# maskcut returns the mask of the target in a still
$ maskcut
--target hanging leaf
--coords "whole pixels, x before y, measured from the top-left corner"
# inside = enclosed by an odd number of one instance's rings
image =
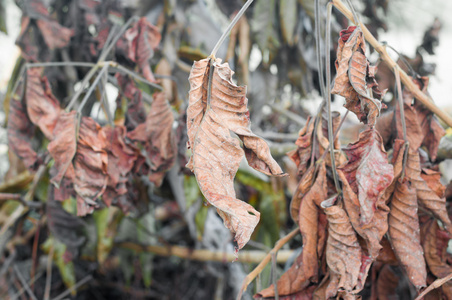
[[[378,299],[386,300],[393,299],[397,299],[398,297],[397,291],[396,291],[399,284],[399,278],[390,265],[384,265],[380,271],[378,275],[377,284],[377,295]]]
[[[426,278],[427,274],[423,252],[420,242],[420,238],[417,201],[416,200],[416,188],[405,178],[404,180],[398,179],[397,185],[391,201],[391,208],[388,220],[389,226],[389,235],[396,255],[402,266],[407,273],[408,278],[418,291],[422,288],[426,286]]]
[[[77,148],[77,144],[76,140],[78,119],[76,110],[68,113],[62,113],[60,114],[53,132],[54,138],[49,144],[48,147],[49,152],[55,162],[52,168],[56,170],[56,174],[51,179],[51,181],[59,190],[60,184],[64,176],[71,180],[74,178],[74,171],[72,161],[75,155]]]
[[[336,64],[337,75],[334,81],[334,85],[331,93],[340,95],[345,97],[346,102],[344,106],[351,111],[355,113],[360,121],[371,126],[375,125],[377,117],[379,116],[382,105],[381,100],[384,95],[385,91],[380,91],[374,77],[376,71],[375,67],[370,67],[367,59],[365,55],[366,51],[364,37],[360,27],[350,26],[346,30],[342,30],[340,33]]]
[[[249,112],[247,108],[246,88],[237,86],[231,82],[231,78],[233,73],[227,64],[221,64],[220,58],[213,61],[208,58],[194,63],[189,78],[190,85],[189,104],[187,111],[187,129],[189,140],[188,145],[192,150],[193,155],[187,165],[195,174],[201,190],[208,202],[215,206],[218,212],[223,219],[227,228],[234,233],[239,249],[244,248],[259,220],[259,214],[253,207],[246,203],[236,199],[233,183],[233,179],[238,169],[241,160],[244,153],[250,166],[264,174],[280,176],[284,175],[281,169],[271,156],[269,148],[265,141],[253,134],[250,128]],[[242,141],[244,150],[240,146],[239,141],[231,136],[230,132],[234,132]]]
[[[118,96],[116,102],[118,108],[122,108],[122,102],[125,101],[127,109],[125,113],[125,120],[124,124],[127,128],[128,131],[131,131],[146,120],[146,112],[143,104],[142,95],[142,91],[137,87],[135,83],[130,77],[122,75],[118,73],[115,76],[118,82]]]
[[[33,123],[38,126],[45,136],[50,140],[54,138],[53,131],[57,122],[61,110],[59,101],[53,96],[49,83],[46,77],[42,77],[42,69],[38,68],[29,68],[27,71],[27,79],[26,83],[25,96],[27,107],[28,116]]]
[[[312,166],[305,172],[298,185],[293,195],[290,206],[290,210],[291,216],[294,222],[298,223],[301,203],[302,200],[305,195],[310,189],[314,182],[315,170],[315,166]]]
[[[146,79],[151,82],[156,82],[148,61],[154,54],[154,50],[158,47],[161,39],[161,35],[158,28],[148,22],[146,17],[142,17],[134,25],[134,26],[127,30],[125,34],[128,44],[128,50],[127,55],[129,59],[137,64],[141,72]]]
[[[170,106],[165,98],[164,93],[155,93],[153,101],[151,105],[149,114],[147,115],[145,123],[140,124],[132,131],[128,133],[128,138],[134,141],[137,141],[143,144],[147,155],[146,160],[151,171],[149,177],[157,186],[160,186],[165,174],[173,165],[177,154],[177,147],[175,139],[175,135],[173,129],[174,117]]]
[[[74,188],[77,194],[77,215],[82,216],[93,212],[94,208],[98,206],[96,199],[100,197],[105,191],[108,179],[107,172],[108,156],[105,150],[107,147],[107,142],[105,134],[101,127],[91,118],[87,117],[83,117],[81,121],[79,132],[79,139],[77,145],[77,152],[74,158],[74,167],[75,173],[74,184]]]
[[[426,209],[432,213],[437,219],[441,221],[446,229],[450,232],[452,232],[452,224],[447,213],[446,206],[446,198],[441,198],[433,191],[430,188],[425,181],[421,178],[420,160],[418,151],[414,152],[410,150],[408,154],[407,164],[406,169],[406,176],[410,179],[417,191],[417,198],[420,206]]]
[[[309,116],[304,127],[300,130],[298,140],[294,143],[297,145],[297,149],[293,150],[287,154],[292,161],[294,161],[297,166],[299,176],[303,176],[308,168],[308,165],[311,158],[312,147],[311,144],[312,142],[315,118],[312,118]]]
[[[326,258],[330,273],[331,278],[327,288],[326,295],[326,299],[336,296],[338,291],[344,291],[344,294],[355,294],[354,290],[357,285],[361,267],[361,261],[362,251],[355,232],[344,209],[337,205],[331,205],[326,201],[321,203],[328,220],[328,236],[326,252]]]
[[[375,129],[369,129],[359,134],[359,140],[353,144],[349,144],[344,150],[349,160],[345,165],[340,168],[343,172],[353,191],[358,197],[360,208],[360,218],[359,222],[362,224],[368,224],[373,218],[374,212],[378,207],[385,190],[391,183],[394,177],[393,168],[387,161],[387,156],[383,146],[381,137]]]
[[[10,107],[7,127],[8,145],[12,151],[14,153],[22,160],[25,166],[30,170],[36,169],[38,157],[32,145],[32,140],[35,128],[28,116],[26,110],[26,105],[21,101],[16,100],[12,98],[10,101]]]

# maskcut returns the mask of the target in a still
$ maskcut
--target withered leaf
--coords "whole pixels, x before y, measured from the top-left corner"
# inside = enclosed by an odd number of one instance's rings
[[[76,139],[78,118],[76,110],[68,113],[62,113],[60,114],[53,132],[54,138],[49,144],[48,147],[49,152],[55,162],[53,167],[56,171],[56,174],[51,178],[51,182],[59,189],[60,187],[60,183],[64,176],[72,180],[74,171],[72,161],[75,155],[77,147]]]
[[[118,73],[115,76],[118,82],[119,90],[118,97],[116,101],[118,108],[123,106],[123,98],[125,98],[127,109],[125,116],[125,125],[129,131],[131,131],[146,120],[146,114],[142,98],[142,91],[137,87],[135,83],[130,77],[122,75]]]
[[[408,278],[418,291],[422,288],[426,286],[426,278],[427,274],[423,252],[420,242],[420,236],[418,215],[418,209],[416,197],[416,189],[405,177],[404,181],[399,178],[391,202],[391,208],[388,219],[389,227],[389,234],[396,256],[407,273]]]
[[[353,144],[349,144],[344,150],[349,160],[345,165],[340,168],[343,172],[353,191],[358,197],[360,209],[360,223],[367,224],[373,219],[374,211],[378,209],[379,203],[386,189],[391,183],[394,177],[393,168],[387,161],[387,156],[382,143],[382,139],[378,132],[374,129],[368,129],[359,134],[359,140]]]
[[[87,117],[83,117],[81,121],[79,132],[79,139],[77,145],[77,152],[74,158],[74,167],[75,171],[74,188],[77,194],[77,215],[82,216],[93,212],[94,208],[98,206],[96,199],[102,195],[105,191],[108,179],[107,172],[108,156],[105,150],[107,143],[106,136],[100,125],[95,122],[92,118]]]
[[[128,52],[127,54],[128,58],[137,64],[143,75],[148,81],[152,82],[156,81],[150,67],[148,60],[153,56],[154,52],[161,40],[161,35],[158,28],[148,22],[146,17],[142,17],[131,28],[126,31],[125,36],[128,42]]]
[[[226,225],[234,234],[239,250],[246,244],[259,220],[259,214],[253,207],[246,203],[236,199],[233,183],[234,178],[244,153],[250,166],[261,172],[270,175],[283,176],[283,171],[271,156],[269,148],[265,141],[253,134],[250,128],[249,112],[247,108],[246,88],[237,86],[231,80],[233,72],[227,63],[222,64],[220,59],[212,60],[208,58],[194,63],[189,78],[191,88],[189,95],[189,106],[187,110],[187,129],[189,140],[188,144],[193,154],[187,166],[194,172],[201,190],[208,202],[215,206]],[[243,142],[243,150],[238,139],[231,136],[231,132],[235,133]]]
[[[331,92],[342,96],[346,98],[345,107],[356,114],[360,121],[371,126],[375,125],[381,106],[381,100],[384,95],[379,89],[374,77],[375,75],[375,68],[370,67],[367,59],[365,55],[365,43],[363,33],[359,27],[351,26],[344,30],[343,29],[340,33],[336,64],[337,75],[334,81],[334,86]]]
[[[53,95],[47,78],[42,76],[42,68],[31,68],[27,70],[27,79],[26,83],[25,96],[27,107],[27,111],[31,121],[38,126],[45,136],[50,140],[54,138],[53,131],[57,122],[58,117],[61,111],[60,104],[58,100]]]
[[[408,154],[407,164],[406,169],[406,176],[410,179],[417,191],[417,198],[420,206],[426,209],[432,213],[436,218],[440,220],[448,231],[452,233],[452,225],[446,210],[446,199],[440,197],[433,191],[431,189],[426,182],[422,179],[421,174],[419,152],[410,150]]]
[[[312,166],[305,172],[300,180],[294,193],[291,201],[290,208],[290,213],[292,218],[294,222],[298,223],[299,217],[299,213],[302,200],[304,196],[309,190],[314,183],[315,173],[315,166]]]
[[[174,117],[170,106],[163,93],[155,93],[154,98],[145,122],[140,124],[132,131],[127,134],[131,140],[140,142],[144,144],[147,156],[146,160],[151,171],[150,179],[158,185],[160,185],[164,176],[166,171],[170,169],[174,163],[177,153],[177,147],[175,139],[175,135],[173,129]]]
[[[294,143],[297,145],[297,149],[295,149],[287,153],[287,154],[292,161],[294,161],[297,166],[299,175],[303,176],[306,171],[308,167],[308,164],[311,158],[313,133],[314,128],[315,118],[312,118],[309,116],[304,127],[300,130],[298,140]]]
[[[393,146],[392,161],[394,172],[394,177],[392,183],[385,189],[384,194],[381,201],[388,204],[392,196],[399,178],[401,177],[403,168],[403,161],[407,145],[404,140],[399,139],[395,139]]]
[[[380,270],[377,281],[377,297],[381,300],[385,300],[398,299],[398,296],[396,290],[398,286],[399,282],[399,278],[393,270],[390,265],[384,265],[382,269]]]
[[[421,176],[422,178],[427,184],[432,191],[433,191],[441,198],[445,197],[445,193],[446,187],[442,184],[440,180],[442,176],[440,172],[430,169],[426,168],[422,168]]]
[[[328,207],[324,207],[324,211],[327,216],[328,222],[328,235],[326,253],[326,258],[330,273],[330,282],[327,288],[326,298],[335,297],[338,291],[343,291],[348,294],[351,294],[357,285],[361,267],[361,261],[362,251],[355,232],[344,209],[337,205],[333,205]]]
[[[26,105],[21,101],[16,100],[12,98],[10,101],[10,108],[8,118],[7,131],[8,141],[8,145],[11,149],[23,162],[28,169],[33,170],[36,168],[36,164],[38,157],[32,145],[32,139],[34,135],[35,127],[31,122],[26,112]]]
[[[318,263],[320,254],[318,251],[319,235],[319,230],[323,230],[319,224],[319,216],[321,212],[320,207],[321,202],[326,199],[327,195],[326,171],[325,162],[320,164],[317,176],[314,184],[308,192],[304,196],[300,205],[298,221],[303,240],[303,250],[291,268],[285,272],[277,282],[278,292],[279,295],[292,295],[306,288],[312,282],[317,282],[319,263]],[[270,286],[257,294],[262,297],[274,297],[274,285]]]

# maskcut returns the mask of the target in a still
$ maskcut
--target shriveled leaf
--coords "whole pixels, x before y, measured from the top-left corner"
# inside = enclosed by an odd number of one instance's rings
[[[340,168],[344,174],[353,191],[358,197],[360,208],[360,218],[359,222],[362,224],[367,224],[373,219],[374,213],[380,204],[381,200],[386,188],[390,185],[394,177],[393,168],[387,161],[387,156],[383,146],[381,137],[375,129],[368,129],[359,135],[359,140],[353,144],[349,144],[344,150],[349,160],[346,165]]]
[[[441,198],[445,197],[445,194],[446,186],[443,185],[440,180],[442,176],[440,172],[430,169],[426,168],[422,168],[421,176],[422,178],[427,184],[432,191],[433,191]]]
[[[73,179],[73,169],[72,160],[74,157],[76,152],[77,144],[76,140],[78,119],[76,110],[68,113],[61,113],[58,118],[53,132],[54,138],[49,144],[48,147],[49,152],[55,162],[53,167],[56,171],[56,174],[51,178],[51,182],[59,189],[61,181],[65,175],[69,178],[69,179]],[[66,171],[70,174],[66,175]]]
[[[420,242],[420,236],[418,215],[418,209],[416,197],[416,188],[406,178],[403,180],[399,179],[391,202],[391,208],[388,220],[389,226],[389,234],[396,256],[407,273],[408,278],[418,291],[422,288],[426,286],[426,278],[427,274],[423,252]]]
[[[108,155],[104,149],[108,146],[105,134],[101,127],[91,118],[87,117],[83,117],[80,125],[79,134],[79,139],[77,145],[77,152],[74,158],[74,167],[75,171],[74,188],[77,193],[77,215],[82,216],[93,212],[94,208],[98,206],[96,199],[102,195],[105,191],[108,179],[107,173]]]
[[[318,142],[318,149],[315,149],[317,158],[318,159],[322,157],[325,151],[329,151],[328,128],[328,117],[325,111],[322,115],[322,126],[318,126],[315,136]],[[343,165],[347,160],[344,154],[341,150],[341,145],[339,141],[338,136],[334,141],[334,149],[335,149],[334,153],[336,166]],[[340,113],[334,111],[332,114],[332,123],[333,133],[337,131],[341,120]],[[326,165],[331,168],[332,164],[330,154],[325,156]]]
[[[160,42],[161,38],[161,35],[157,27],[156,27],[147,21],[146,17],[142,17],[134,26],[126,31],[125,36],[128,42],[128,52],[127,54],[128,58],[137,64],[141,72],[146,79],[151,82],[156,82],[148,61],[153,55],[155,50]]]
[[[446,229],[450,232],[452,232],[452,224],[447,213],[446,206],[446,199],[438,196],[428,185],[421,176],[421,172],[420,163],[419,153],[410,150],[408,154],[407,164],[406,169],[406,175],[411,181],[413,185],[417,191],[417,198],[420,206],[426,209],[432,213],[436,218],[442,222]]]
[[[208,58],[194,63],[190,75],[189,80],[191,87],[189,97],[189,106],[187,110],[187,129],[189,140],[188,146],[192,149],[193,155],[187,165],[195,174],[201,190],[207,200],[216,207],[225,224],[234,233],[239,250],[246,244],[259,220],[259,214],[253,207],[246,203],[236,199],[233,181],[244,153],[250,166],[257,170],[266,174],[280,176],[284,175],[280,167],[271,156],[269,148],[265,141],[253,134],[250,128],[249,112],[247,108],[246,88],[237,86],[231,82],[231,78],[233,73],[227,64],[221,64],[221,60],[212,61]],[[240,146],[240,142],[230,135],[232,131],[242,140],[244,151]]]
[[[27,168],[33,170],[36,168],[36,164],[38,157],[32,145],[32,139],[34,135],[35,128],[28,117],[26,110],[26,105],[22,101],[18,101],[14,99],[10,99],[10,107],[7,127],[8,145],[13,152],[21,159]]]
[[[395,139],[393,144],[392,163],[394,170],[394,177],[392,183],[385,189],[384,194],[382,198],[382,202],[388,204],[392,196],[397,184],[399,178],[401,177],[403,168],[403,163],[405,152],[408,151],[407,146],[404,140],[399,139]]]
[[[317,282],[320,253],[318,252],[319,236],[321,236],[320,230],[326,230],[319,225],[320,215],[320,204],[327,196],[326,170],[325,163],[321,163],[314,185],[311,188],[305,195],[301,201],[298,220],[303,240],[303,250],[291,268],[285,272],[277,282],[278,294],[282,296],[287,295],[291,295],[303,290],[312,282]],[[273,285],[261,291],[258,295],[264,297],[274,297],[274,286]]]
[[[394,121],[394,110],[393,110],[386,112],[380,116],[377,120],[375,127],[381,136],[383,140],[383,144],[386,145],[392,140],[394,133],[393,123]],[[403,135],[399,137],[399,138],[403,138]]]
[[[122,102],[125,101],[126,103],[125,121],[124,123],[128,130],[131,131],[146,120],[146,114],[142,98],[142,91],[138,88],[133,80],[129,77],[119,74],[115,76],[118,82],[119,88],[118,99],[117,97],[116,103],[118,108],[122,108]]]
[[[147,115],[145,123],[139,124],[133,131],[128,133],[128,136],[131,140],[141,142],[144,146],[147,155],[146,160],[150,169],[150,180],[160,186],[166,171],[170,169],[174,163],[177,153],[177,147],[175,139],[175,135],[173,129],[174,117],[170,106],[163,93],[155,93],[153,102],[152,102],[149,114]]]
[[[346,99],[345,107],[356,114],[359,120],[364,123],[374,126],[382,105],[381,100],[384,95],[379,89],[374,77],[375,75],[375,68],[369,66],[369,63],[365,55],[366,51],[364,37],[360,27],[350,26],[346,30],[342,30],[340,33],[336,64],[337,75],[334,81],[334,86],[331,92],[342,96]]]
[[[292,219],[298,224],[301,202],[304,196],[310,189],[314,182],[315,174],[315,167],[313,166],[307,170],[304,174],[299,183],[293,195],[290,206],[290,212]]]
[[[323,209],[327,216],[328,222],[328,235],[326,253],[326,259],[330,272],[331,279],[326,291],[326,298],[335,297],[338,291],[343,291],[347,294],[352,294],[357,285],[361,267],[361,261],[362,251],[355,232],[344,209],[337,205],[332,205]]]
[[[315,118],[308,117],[308,119],[304,127],[300,130],[298,140],[294,143],[297,145],[297,149],[293,150],[287,154],[292,161],[294,161],[297,166],[299,176],[303,176],[307,169],[308,169],[308,165],[311,158],[312,148],[311,143],[312,143]]]
[[[394,265],[399,265],[399,263],[396,257],[393,249],[391,244],[386,236],[384,236],[381,241],[380,243],[382,247],[377,258],[377,262],[378,262],[385,264]]]
[[[100,264],[103,264],[107,258],[114,244],[114,239],[116,235],[118,227],[124,215],[122,214],[120,210],[114,207],[110,207],[95,211],[93,214],[93,217],[96,225],[97,237],[97,259]]]

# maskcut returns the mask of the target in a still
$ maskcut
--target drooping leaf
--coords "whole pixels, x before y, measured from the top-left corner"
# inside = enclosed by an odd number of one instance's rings
[[[153,55],[155,50],[160,42],[161,38],[161,35],[157,27],[149,23],[145,17],[143,17],[130,28],[126,31],[125,36],[128,42],[128,52],[127,54],[128,58],[137,64],[141,72],[146,79],[151,82],[156,82],[148,61]]]
[[[119,73],[115,76],[118,82],[119,90],[118,97],[116,101],[117,107],[122,107],[123,99],[126,103],[127,110],[125,114],[125,120],[124,124],[129,132],[131,131],[146,120],[146,114],[142,98],[142,91],[138,88],[134,82],[130,77],[124,76]]]
[[[116,235],[118,227],[124,215],[122,214],[120,210],[114,207],[109,207],[97,211],[93,213],[93,217],[95,221],[97,234],[97,259],[100,264],[103,264],[107,258],[114,244],[114,239]]]
[[[77,152],[73,160],[75,173],[74,184],[74,188],[77,194],[77,215],[82,216],[93,212],[94,208],[98,206],[96,199],[100,197],[104,192],[106,188],[108,179],[107,173],[108,155],[106,151],[107,143],[106,136],[100,125],[95,122],[92,118],[87,117],[83,117],[81,121],[79,132],[79,139],[77,145]]]
[[[221,60],[212,61],[208,58],[194,63],[190,75],[189,80],[191,87],[189,97],[189,106],[187,110],[187,129],[189,140],[188,144],[192,151],[193,155],[187,165],[195,174],[201,190],[208,201],[216,207],[225,224],[234,233],[239,250],[246,244],[259,220],[259,213],[251,206],[235,198],[233,181],[244,153],[250,166],[264,174],[282,176],[283,172],[271,156],[268,145],[260,138],[253,134],[250,128],[249,112],[247,108],[246,87],[239,87],[232,83],[231,78],[233,73],[227,64],[221,64]],[[242,141],[244,150],[240,146],[239,141],[231,136],[230,132],[234,132]]]
[[[422,168],[421,176],[422,178],[427,184],[432,191],[433,191],[441,198],[445,197],[445,194],[446,186],[443,185],[440,180],[442,176],[440,172],[430,169],[426,168]]]
[[[291,268],[285,272],[277,282],[278,294],[282,296],[287,295],[292,295],[303,290],[312,282],[317,282],[318,278],[319,258],[321,253],[318,252],[318,245],[320,242],[319,236],[321,236],[319,230],[327,230],[323,226],[319,226],[321,213],[320,204],[327,196],[326,170],[325,163],[320,163],[319,170],[314,184],[311,188],[303,197],[299,211],[298,221],[303,240],[303,250]],[[259,292],[258,295],[265,298],[274,296],[274,285],[271,286]]]
[[[398,179],[397,185],[391,201],[390,211],[388,220],[389,226],[389,234],[396,256],[407,273],[408,278],[418,291],[422,288],[426,286],[426,278],[427,274],[423,252],[420,242],[420,236],[418,214],[418,209],[416,197],[416,188],[405,178],[404,180]]]
[[[72,111],[68,113],[61,113],[58,118],[53,132],[54,138],[49,144],[48,147],[49,152],[55,162],[53,167],[56,171],[56,174],[51,178],[51,182],[58,188],[60,188],[60,183],[64,176],[72,180],[74,172],[72,161],[75,155],[77,147],[76,137],[77,133],[77,126],[78,120],[76,111]]]
[[[375,80],[375,68],[370,66],[365,54],[366,51],[364,37],[360,27],[351,26],[346,29],[341,31],[338,45],[336,65],[337,75],[334,81],[334,86],[331,92],[343,96],[346,100],[345,107],[356,114],[359,120],[364,123],[374,126],[382,105],[381,100],[384,95],[384,91],[382,92],[378,89],[378,85]]]
[[[26,110],[26,105],[21,101],[10,99],[10,107],[7,127],[8,143],[10,148],[23,162],[26,168],[33,170],[37,167],[36,164],[38,157],[32,145],[32,140],[35,128],[28,117]]]
[[[381,137],[375,129],[368,129],[359,135],[359,140],[353,144],[349,144],[344,150],[349,160],[346,165],[340,168],[343,172],[353,191],[358,197],[360,208],[360,218],[359,222],[362,224],[368,224],[373,218],[374,212],[378,207],[385,190],[392,182],[394,175],[393,170],[393,166],[387,162],[387,156],[383,146]]]
[[[397,299],[398,297],[396,289],[397,289],[399,282],[399,278],[390,265],[384,265],[380,271],[378,275],[377,283],[377,295],[378,299],[384,300]]]
[[[440,197],[433,191],[431,189],[426,182],[422,179],[421,174],[420,162],[419,153],[410,150],[408,154],[407,164],[406,169],[406,175],[410,180],[413,184],[417,191],[417,198],[420,206],[426,209],[432,213],[437,219],[441,221],[446,229],[450,232],[452,232],[452,224],[447,213],[446,206],[446,199]]]
[[[291,216],[294,222],[298,223],[300,210],[301,202],[304,196],[309,190],[314,183],[315,175],[315,167],[313,166],[307,170],[304,174],[299,183],[293,195],[290,206],[290,210]]]
[[[149,114],[147,115],[145,123],[140,124],[132,131],[127,134],[131,140],[141,142],[144,146],[147,155],[146,160],[150,169],[149,179],[158,185],[160,185],[167,170],[171,168],[174,163],[177,153],[177,147],[175,139],[175,135],[173,129],[174,117],[170,106],[165,98],[164,93],[155,93],[153,102],[152,102]]]
[[[361,261],[362,251],[355,232],[344,209],[337,205],[333,205],[324,207],[324,211],[327,216],[328,222],[328,236],[326,252],[326,258],[330,273],[331,278],[326,291],[326,298],[335,297],[338,291],[344,291],[345,294],[353,294],[357,285],[361,267]]]
[[[300,130],[298,140],[294,143],[297,145],[297,149],[293,150],[287,154],[292,161],[294,161],[297,166],[299,176],[303,176],[308,168],[308,164],[311,158],[312,148],[311,143],[312,143],[315,118],[308,117],[305,126]]]

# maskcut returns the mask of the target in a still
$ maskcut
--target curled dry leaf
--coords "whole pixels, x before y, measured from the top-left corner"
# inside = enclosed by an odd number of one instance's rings
[[[328,122],[325,110],[322,116],[322,126],[318,126],[317,131],[315,137],[318,142],[318,149],[313,150],[317,152],[318,158],[322,157],[325,151],[329,151],[328,128]],[[345,156],[341,150],[341,145],[337,135],[334,141],[334,149],[335,149],[334,153],[336,166],[339,166],[345,163],[347,160]],[[341,119],[339,112],[333,111],[332,116],[333,134],[338,130]],[[324,157],[327,166],[331,168],[332,164],[330,155],[325,155]]]
[[[128,131],[131,131],[146,120],[146,114],[142,98],[142,91],[137,87],[135,83],[130,77],[122,75],[118,73],[115,76],[118,82],[119,90],[118,97],[116,103],[118,108],[122,108],[126,106],[125,121],[124,123]]]
[[[365,43],[363,33],[359,27],[351,26],[344,30],[343,29],[340,33],[336,64],[337,75],[334,81],[334,86],[331,92],[342,96],[346,99],[345,107],[356,114],[360,122],[374,126],[382,105],[381,100],[385,92],[380,91],[374,77],[376,69],[370,66],[365,54]]]
[[[440,172],[426,168],[422,168],[421,176],[422,178],[427,184],[431,190],[435,192],[438,196],[438,197],[443,198],[445,197],[445,193],[446,187],[440,181],[440,180],[442,176]]]
[[[304,127],[300,130],[298,139],[295,143],[298,148],[286,153],[292,161],[294,161],[297,166],[299,176],[303,176],[308,168],[309,163],[311,158],[313,133],[314,128],[315,118],[311,118],[311,116],[309,116],[306,123]]]
[[[414,187],[416,187],[417,193],[417,198],[420,206],[431,212],[435,217],[442,222],[446,229],[450,232],[452,232],[452,225],[447,212],[446,205],[446,199],[438,196],[428,185],[421,176],[420,160],[418,151],[414,151],[410,150],[408,154],[407,164],[406,169],[406,175],[411,181]]]
[[[128,133],[128,138],[134,141],[141,142],[146,150],[146,161],[150,169],[150,180],[159,186],[162,181],[166,171],[170,169],[174,163],[177,153],[177,147],[173,130],[174,117],[170,106],[163,93],[155,93],[153,101],[151,105],[149,114],[148,114],[144,123],[140,124],[132,131]]]
[[[426,278],[427,274],[423,252],[420,242],[420,236],[418,214],[418,209],[416,197],[416,189],[405,177],[404,181],[399,178],[391,202],[391,208],[388,219],[389,227],[389,234],[393,248],[398,259],[405,270],[408,278],[418,291],[422,288],[426,286]]]
[[[386,188],[391,184],[394,176],[393,170],[393,166],[387,162],[387,156],[382,143],[382,139],[378,132],[374,129],[368,129],[359,134],[359,141],[348,145],[344,150],[349,160],[345,165],[340,168],[343,172],[354,193],[358,196],[360,211],[360,224],[368,224],[373,218],[375,210],[378,209],[380,204],[385,205],[381,200]]]
[[[151,82],[156,82],[148,61],[153,55],[155,50],[160,42],[161,38],[161,35],[158,28],[148,22],[146,17],[142,17],[134,25],[134,26],[127,30],[125,34],[128,44],[128,50],[127,54],[128,58],[137,64],[144,77]]]
[[[330,281],[327,288],[326,295],[326,299],[336,296],[338,291],[343,291],[347,294],[352,294],[357,285],[361,267],[361,261],[362,251],[355,232],[344,209],[337,205],[333,205],[328,207],[324,207],[324,211],[327,216],[328,222],[328,235],[326,251],[326,258],[330,273]]]
[[[395,139],[393,144],[392,163],[394,171],[394,177],[392,182],[385,190],[384,194],[382,198],[382,202],[388,204],[392,196],[397,184],[399,178],[401,177],[403,169],[403,161],[407,145],[404,140],[399,139]]]
[[[59,190],[60,184],[64,176],[69,179],[72,180],[74,176],[74,171],[72,161],[75,155],[77,148],[77,144],[76,139],[78,118],[76,110],[68,113],[61,113],[58,118],[56,125],[53,132],[54,138],[49,144],[48,147],[49,152],[55,162],[53,168],[56,173],[52,176],[51,181]]]
[[[187,166],[194,172],[201,190],[208,202],[215,206],[218,212],[223,219],[227,228],[234,232],[239,250],[246,244],[259,220],[259,213],[250,205],[237,199],[234,190],[233,181],[244,153],[250,166],[264,174],[282,176],[283,172],[277,163],[271,156],[269,148],[265,141],[255,135],[250,128],[249,112],[247,108],[246,87],[235,86],[231,79],[233,73],[227,63],[221,64],[221,59],[212,60],[208,58],[194,63],[189,78],[190,85],[189,104],[187,111],[187,131],[189,139],[188,145],[192,150],[192,156]],[[238,139],[231,136],[231,132],[235,133],[243,142],[243,150]]]
[[[323,235],[319,230],[325,231],[325,225],[321,226],[321,214],[323,214],[319,208],[322,201],[326,199],[327,186],[326,169],[324,162],[320,164],[317,176],[315,182],[310,189],[304,196],[300,205],[298,221],[303,241],[303,250],[291,268],[285,272],[277,282],[278,292],[279,295],[292,295],[303,290],[312,282],[317,282],[318,278],[319,260],[321,253],[317,250],[320,242],[319,237]],[[259,292],[258,296],[266,298],[274,296],[274,286],[273,285]],[[326,223],[326,218],[322,219]]]
[[[291,216],[295,223],[298,223],[301,204],[301,202],[304,196],[310,189],[314,182],[315,174],[315,166],[312,166],[304,173],[293,195],[290,206],[290,212]]]
[[[425,223],[421,229],[421,234],[422,244],[425,254],[425,260],[429,269],[436,277],[441,278],[445,277],[452,273],[452,267],[447,263],[446,259],[447,247],[451,236],[445,231],[439,228],[437,221],[435,219],[431,219]],[[447,300],[452,298],[452,282],[449,281],[441,286],[441,290],[445,295]]]
[[[33,123],[38,126],[45,136],[50,140],[54,138],[53,132],[61,110],[59,102],[53,95],[47,78],[42,76],[42,68],[29,68],[27,71],[27,77],[25,94],[28,116]]]
[[[31,122],[27,114],[25,102],[11,98],[10,103],[10,108],[8,116],[7,132],[8,140],[8,145],[11,149],[23,162],[28,169],[33,170],[37,167],[36,164],[38,158],[31,142],[34,135],[35,127]]]
[[[73,160],[75,173],[74,182],[74,188],[77,194],[77,215],[82,216],[93,212],[94,208],[98,206],[96,199],[102,195],[105,191],[108,179],[107,172],[108,156],[106,151],[107,145],[106,135],[100,126],[91,118],[87,117],[83,117],[80,124],[79,135],[79,139],[77,145],[77,152]]]

